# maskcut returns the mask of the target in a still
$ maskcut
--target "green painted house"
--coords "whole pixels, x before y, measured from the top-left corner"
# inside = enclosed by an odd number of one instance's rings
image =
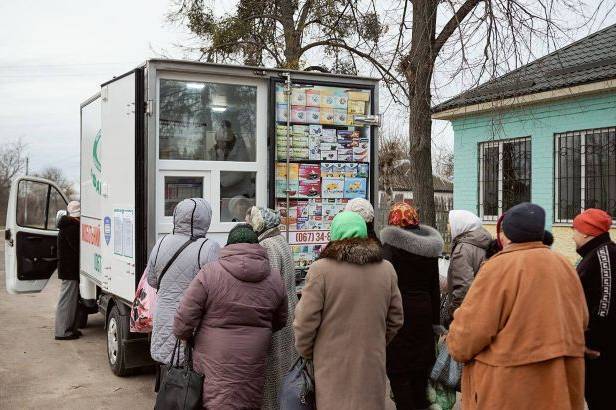
[[[520,202],[531,201],[545,207],[548,224],[556,239],[555,247],[574,259],[575,252],[570,229],[572,218],[583,209],[592,207],[605,209],[616,217],[616,26],[615,24],[511,72],[465,92],[433,108],[433,119],[450,120],[454,131],[454,208],[475,211],[490,228],[502,212]]]

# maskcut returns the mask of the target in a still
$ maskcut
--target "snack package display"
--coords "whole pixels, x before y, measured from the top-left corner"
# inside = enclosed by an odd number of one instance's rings
[[[286,173],[287,168],[287,164],[283,163],[276,163],[276,169],[275,184],[276,196],[280,198],[286,197],[287,183]],[[299,188],[299,164],[291,163],[293,164],[289,164],[289,195],[292,197],[296,196]]]
[[[334,124],[335,117],[333,108],[321,108],[320,112],[321,124],[324,124],[329,125]]]
[[[282,122],[286,122],[288,118],[288,109],[286,104],[277,104],[276,107],[276,121]]]
[[[339,125],[347,125],[347,120],[347,118],[348,120],[346,108],[345,110],[339,109],[334,109],[334,124]]]
[[[366,102],[362,101],[350,100],[348,102],[348,106],[347,113],[350,115],[363,115],[365,114]]]
[[[329,89],[321,90],[320,100],[321,102],[321,108],[332,109],[335,107],[336,103],[336,97],[333,93],[331,88]]]
[[[346,149],[338,149],[337,152],[337,160],[340,161],[353,161],[353,153],[354,149],[353,148],[349,149],[344,148]]]
[[[337,130],[334,128],[323,128],[322,131],[322,142],[325,143],[337,143]]]
[[[291,91],[291,105],[300,106],[305,106],[306,104],[306,93],[305,89],[293,87]]]
[[[348,199],[359,198],[366,198],[366,178],[346,178],[344,185],[344,198]]]
[[[345,91],[336,91],[333,108],[338,110],[342,110],[347,111],[348,99],[347,95]]]
[[[313,89],[310,89],[306,90],[306,105],[310,107],[320,107],[321,105],[321,100],[320,91],[318,90]]]
[[[275,169],[275,208],[281,212],[282,230],[288,230],[296,268],[306,269],[318,256],[327,241],[327,233],[335,216],[344,210],[345,204],[352,198],[367,198],[370,154],[370,127],[361,125],[353,126],[354,116],[369,114],[371,109],[370,101],[371,92],[367,90],[320,85],[308,85],[294,86],[288,96],[282,84],[276,84],[276,123],[274,133],[275,155],[278,160]],[[290,161],[288,188],[290,197],[287,204],[286,151]],[[287,116],[292,125],[288,131],[286,126]]]
[[[285,93],[284,86],[280,85],[276,85],[275,97],[276,103],[277,104],[282,104],[286,105],[288,100],[287,94]]]
[[[345,178],[354,178],[358,176],[358,165],[360,164],[352,163],[349,163],[345,164]]]
[[[318,197],[321,193],[321,179],[315,180],[299,180],[299,190],[297,196],[299,198],[313,198]]]
[[[291,108],[291,122],[298,123],[305,123],[306,121],[306,108],[305,106],[301,106],[293,105]]]
[[[322,198],[344,198],[344,190],[345,178],[323,178],[321,186],[322,188]]]
[[[320,124],[321,122],[321,115],[320,108],[318,107],[306,107],[306,122],[310,124]]]
[[[310,180],[312,181],[320,179],[320,166],[317,164],[299,164],[299,181],[305,181]]]

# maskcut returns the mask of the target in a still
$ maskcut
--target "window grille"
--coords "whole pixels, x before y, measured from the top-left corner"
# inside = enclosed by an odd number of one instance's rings
[[[612,216],[616,216],[616,127],[604,128],[568,132],[555,134],[555,156],[554,176],[555,180],[554,203],[555,223],[570,223],[576,215],[584,209],[593,208],[599,208],[608,211]]]
[[[521,202],[530,201],[531,193],[531,137],[529,137],[479,143],[479,207],[478,211],[481,218],[485,220],[496,220],[502,212]]]

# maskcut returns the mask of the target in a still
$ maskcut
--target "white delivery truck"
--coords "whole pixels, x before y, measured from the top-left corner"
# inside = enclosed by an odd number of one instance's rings
[[[130,369],[150,364],[149,335],[128,332],[130,305],[151,249],[158,236],[172,231],[174,206],[184,198],[204,197],[212,204],[213,217],[208,236],[224,245],[228,231],[239,221],[243,221],[248,207],[255,205],[279,209],[283,218],[283,230],[292,248],[299,279],[327,241],[329,224],[350,198],[375,198],[377,190],[376,164],[378,115],[378,79],[340,75],[167,60],[152,60],[101,85],[100,92],[81,104],[81,202],[80,293],[86,304],[95,305],[106,320],[109,365],[116,375],[126,375]],[[66,206],[66,198],[53,182],[24,175],[13,182],[9,201],[5,237],[7,291],[14,293],[40,292],[57,267],[55,213]]]

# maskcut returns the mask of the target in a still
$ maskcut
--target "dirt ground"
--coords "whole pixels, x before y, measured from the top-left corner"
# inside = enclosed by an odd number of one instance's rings
[[[55,307],[60,284],[55,275],[41,294],[11,295],[6,292],[4,266],[4,239],[0,244],[0,409],[153,409],[155,399],[153,374],[144,374],[123,378],[116,377],[109,368],[106,355],[106,333],[103,328],[104,319],[99,315],[90,315],[88,327],[82,330],[84,337],[73,341],[55,341],[53,332]]]

